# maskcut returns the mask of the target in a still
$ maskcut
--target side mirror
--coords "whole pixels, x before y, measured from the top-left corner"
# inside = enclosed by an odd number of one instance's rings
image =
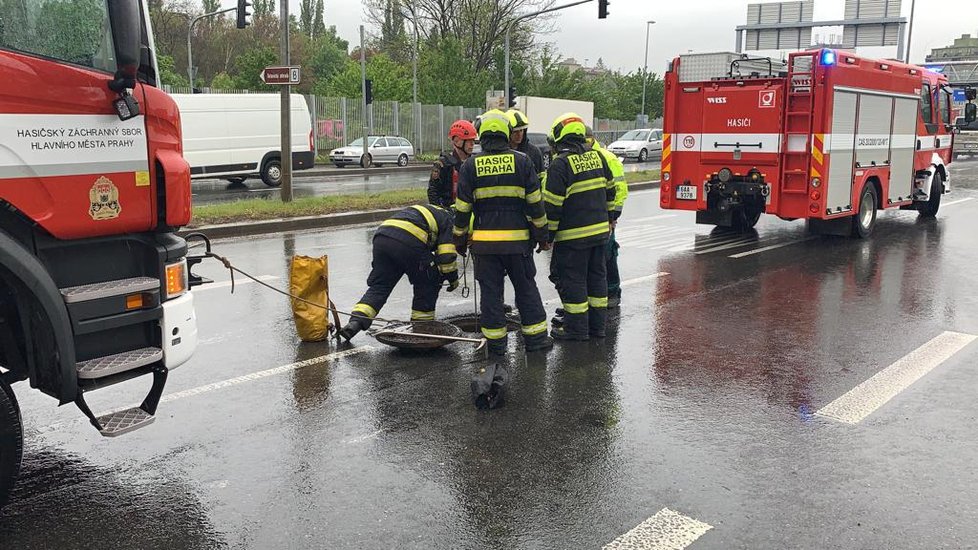
[[[128,88],[134,88],[136,84],[136,77],[140,61],[141,21],[141,16],[138,3],[130,0],[108,0],[107,5],[111,28],[117,65],[116,77],[109,84],[110,89],[119,93]]]
[[[965,93],[966,100],[971,101],[978,99],[978,89],[974,88],[966,88]]]
[[[969,103],[965,105],[965,123],[969,124],[975,121],[978,117],[978,105],[973,103]]]

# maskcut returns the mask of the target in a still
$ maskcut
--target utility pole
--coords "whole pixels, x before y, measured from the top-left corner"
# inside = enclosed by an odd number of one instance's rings
[[[905,62],[909,64],[911,56],[911,45],[913,28],[915,7],[915,0],[912,0],[911,5],[911,9],[908,32],[907,39],[907,48]]]
[[[282,85],[281,90],[281,200],[287,203],[293,201],[292,176],[291,115],[291,85]],[[280,52],[283,66],[290,66],[289,13],[289,0],[280,0]]]
[[[643,84],[642,99],[641,114],[644,120],[646,112],[646,90],[648,78],[648,69],[647,71],[649,46],[650,30],[651,26],[656,22],[652,20],[647,21],[647,32],[645,54],[645,58],[643,70]],[[644,124],[648,125],[647,120]]]
[[[360,25],[360,52],[361,74],[362,102],[363,138],[362,143],[364,156],[368,154],[368,125],[366,79],[365,33],[364,25]]]

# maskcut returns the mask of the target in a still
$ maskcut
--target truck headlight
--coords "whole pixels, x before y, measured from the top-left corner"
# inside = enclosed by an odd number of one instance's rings
[[[185,258],[180,261],[166,265],[165,270],[165,299],[171,299],[179,296],[187,292],[189,285],[187,263]]]

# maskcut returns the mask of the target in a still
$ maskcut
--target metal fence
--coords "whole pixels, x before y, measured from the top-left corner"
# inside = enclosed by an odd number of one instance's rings
[[[435,154],[449,147],[447,136],[450,125],[457,119],[473,120],[483,112],[482,108],[385,101],[374,101],[365,114],[361,98],[327,97],[309,95],[306,99],[316,137],[317,156],[325,156],[333,149],[344,146],[361,137],[370,129],[371,135],[393,135],[408,138],[417,154]],[[594,119],[594,128],[597,139],[606,144],[613,141],[626,131],[636,128],[636,121],[623,121],[604,119]],[[224,90],[200,88],[201,93],[256,93],[246,90]],[[164,90],[170,93],[192,93],[189,88],[164,86]]]

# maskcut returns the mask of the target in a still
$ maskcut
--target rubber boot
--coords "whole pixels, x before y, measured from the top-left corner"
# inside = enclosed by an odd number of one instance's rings
[[[562,308],[557,308],[554,316],[551,320],[551,324],[555,327],[561,326],[564,321],[565,310]]]
[[[574,314],[569,314],[565,313],[563,317],[564,321],[562,325],[554,328],[551,332],[551,336],[556,340],[587,341],[589,337],[587,330],[588,318],[586,313]]]
[[[508,345],[508,337],[497,339],[489,339],[487,344],[488,352],[492,355],[501,356],[505,356],[507,351]]]
[[[528,336],[524,336],[524,344],[526,352],[544,351],[552,348],[554,344],[553,339],[545,333]]]
[[[607,308],[610,309],[616,309],[620,307],[621,297],[621,289],[609,289],[608,305]]]
[[[608,312],[606,308],[590,308],[588,312],[588,332],[591,337],[598,338],[604,338],[606,335],[606,328]]]
[[[360,332],[365,329],[365,328],[360,319],[356,318],[352,318],[339,332],[339,336],[349,342],[356,335]]]

